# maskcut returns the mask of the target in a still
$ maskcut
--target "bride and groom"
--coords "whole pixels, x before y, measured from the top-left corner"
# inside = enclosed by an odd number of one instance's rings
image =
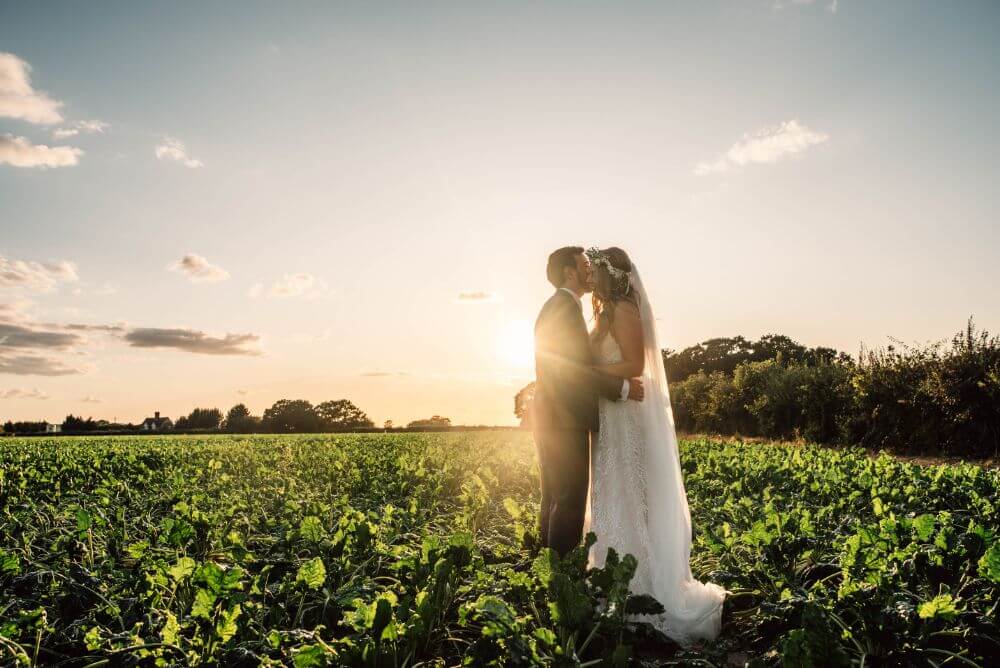
[[[632,592],[652,595],[666,611],[647,620],[678,643],[715,639],[719,632],[725,588],[693,579],[690,568],[691,525],[667,385],[653,312],[637,269],[623,249],[566,247],[550,254],[546,275],[556,290],[542,308],[535,326],[536,381],[532,420],[541,473],[540,531],[542,543],[563,555],[578,545],[586,528],[597,535],[589,557],[592,566],[602,567],[609,548],[635,556],[639,564],[631,584]],[[583,315],[582,296],[592,291],[595,328],[590,333]]]

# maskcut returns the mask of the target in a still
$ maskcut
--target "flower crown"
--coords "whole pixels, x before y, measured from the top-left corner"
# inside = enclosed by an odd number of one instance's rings
[[[603,266],[607,271],[611,280],[612,292],[612,296],[627,296],[631,290],[631,273],[613,266],[608,256],[596,247],[591,247],[584,252],[593,266]]]

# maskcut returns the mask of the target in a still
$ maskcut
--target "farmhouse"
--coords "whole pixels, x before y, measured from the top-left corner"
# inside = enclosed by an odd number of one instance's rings
[[[155,411],[154,417],[147,417],[143,422],[140,428],[145,431],[160,431],[172,429],[173,424],[170,418],[166,417],[161,417],[159,411]]]
[[[45,423],[45,429],[46,433],[57,433],[61,432],[61,425],[59,424]]]

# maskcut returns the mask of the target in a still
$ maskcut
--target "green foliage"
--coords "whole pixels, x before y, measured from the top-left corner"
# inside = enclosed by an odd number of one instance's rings
[[[194,430],[204,429],[205,430],[213,430],[219,427],[223,418],[221,411],[216,408],[195,408],[189,415],[179,418],[174,425],[174,429],[185,430],[189,429]]]
[[[967,329],[953,338],[948,346],[942,343],[922,347],[890,346],[884,350],[863,353],[859,365],[824,348],[810,351],[779,336],[766,347],[740,338],[712,340],[667,359],[676,366],[674,375],[683,379],[670,385],[677,428],[689,432],[735,434],[782,439],[799,438],[818,443],[853,443],[869,448],[911,453],[935,453],[983,457],[1000,453],[1000,338],[976,331],[970,321]]]
[[[316,406],[315,411],[322,422],[325,429],[346,429],[369,428],[375,425],[363,411],[347,399],[341,399],[324,402]]]
[[[811,366],[835,362],[850,363],[850,357],[844,353],[825,347],[808,348],[783,335],[767,334],[756,341],[748,340],[741,336],[714,338],[676,352],[668,350],[663,351],[664,364],[668,381],[673,383],[685,380],[698,372],[710,375],[718,372],[731,377],[740,365],[756,362],[775,360],[784,365]]]
[[[121,438],[3,439],[0,448],[0,645],[7,663],[85,666],[108,660],[111,665],[552,665],[725,665],[739,655],[752,665],[989,665],[1000,641],[995,615],[1000,589],[999,474],[976,466],[921,467],[850,450],[726,444],[705,440],[682,442],[681,459],[694,530],[691,569],[697,578],[718,583],[731,592],[721,638],[713,645],[680,648],[651,631],[645,616],[663,611],[659,602],[631,591],[636,558],[608,551],[602,568],[589,568],[583,546],[563,559],[538,546],[535,522],[538,506],[533,443],[524,433],[486,432],[474,434],[207,436]],[[769,382],[770,367],[759,369],[754,382]]]

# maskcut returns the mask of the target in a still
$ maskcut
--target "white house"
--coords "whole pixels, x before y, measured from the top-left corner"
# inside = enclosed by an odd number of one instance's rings
[[[61,432],[61,424],[45,423],[45,429],[46,433],[57,433]]]
[[[173,424],[170,418],[166,417],[161,417],[159,411],[155,411],[154,417],[147,417],[143,422],[140,428],[145,431],[160,431],[172,429]]]

